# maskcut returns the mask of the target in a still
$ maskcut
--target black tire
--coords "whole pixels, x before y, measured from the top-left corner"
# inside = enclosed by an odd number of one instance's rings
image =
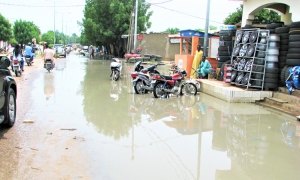
[[[277,34],[284,33],[288,33],[290,28],[288,27],[277,27],[276,29],[275,27],[275,31]]]
[[[16,100],[16,96],[15,91],[11,88],[9,88],[7,95],[5,99],[4,107],[3,108],[3,114],[5,117],[4,122],[3,122],[6,126],[11,127],[14,125],[16,118],[16,106],[17,108]]]
[[[279,70],[281,73],[282,68],[284,68],[286,64],[286,62],[279,62],[278,65]]]
[[[300,58],[296,59],[286,59],[286,64],[292,66],[300,66]]]
[[[164,82],[159,82],[155,84],[153,90],[153,94],[155,98],[158,98],[164,95],[165,93],[166,95],[166,93],[162,91],[162,89],[164,86]]]
[[[270,34],[276,34],[275,31],[275,29],[266,29],[270,31]]]
[[[118,81],[120,77],[120,72],[115,70],[114,72],[113,70],[112,79],[114,81]]]
[[[296,34],[300,34],[300,29],[296,29],[298,30],[290,30],[289,34],[292,35]]]
[[[273,22],[275,23],[271,23],[266,25],[266,29],[274,29],[278,27],[281,27],[285,24],[281,22],[276,23],[278,22]],[[275,30],[274,31],[275,33]]]
[[[289,48],[288,51],[288,53],[299,53],[300,52],[300,48]]]
[[[246,56],[251,57],[252,57],[255,51],[255,45],[251,44],[248,46],[248,47],[247,51]]]
[[[147,61],[148,60],[149,62],[150,58],[151,57],[145,57],[144,55],[143,60],[143,61]]]
[[[265,67],[259,66],[257,66],[253,65],[252,67],[252,71],[255,72],[263,72],[264,68]]]
[[[264,89],[269,88],[274,89],[278,88],[278,83],[269,83],[265,82],[264,85]]]
[[[286,56],[279,56],[278,60],[279,58],[279,63],[282,62],[286,63]]]
[[[221,68],[224,62],[222,62],[218,61],[217,63],[217,67],[220,68]]]
[[[288,53],[288,51],[279,51],[279,56],[284,56],[285,58]]]
[[[225,50],[227,51],[218,51],[218,55],[221,56],[231,56],[231,51],[229,51]]]
[[[229,61],[224,62],[221,67],[220,70],[221,75],[220,73],[220,75],[222,78],[223,80],[224,70],[225,64],[231,64],[231,60],[227,60]]]
[[[236,31],[234,30],[222,30],[219,32],[219,36],[234,36]]]
[[[277,68],[266,68],[265,71],[267,73],[277,73],[278,74],[279,73],[279,69]]]
[[[134,89],[136,93],[137,94],[141,94],[145,93],[145,89],[142,89],[141,86],[144,85],[143,81],[142,80],[138,80],[136,83],[135,87],[134,85]]]
[[[290,26],[290,28],[300,28],[300,21],[295,21],[297,22],[292,22]]]
[[[289,41],[292,42],[296,41],[300,41],[300,35],[298,34],[294,34],[296,35],[289,35]]]
[[[276,79],[274,78],[278,79],[279,75],[278,73],[265,73],[265,78],[269,78]]]
[[[286,69],[290,67],[291,66],[286,65],[282,70],[280,76],[281,83],[285,83],[285,77]]]
[[[288,45],[290,41],[289,39],[281,39],[280,41],[280,45]]]
[[[218,51],[227,51],[231,52],[232,50],[232,46],[219,46]]]
[[[197,88],[195,84],[191,83],[186,83],[188,84],[181,85],[180,92],[179,94],[182,95],[196,95],[197,93]],[[185,91],[185,92],[182,91],[186,90]]]
[[[283,33],[281,34],[280,35],[280,39],[289,39],[289,35],[291,34],[287,33]]]
[[[277,85],[278,81],[278,77],[276,78],[265,78],[264,81],[266,83],[276,83]]]
[[[287,51],[289,49],[289,45],[280,45],[280,51]]]
[[[289,43],[288,47],[291,48],[300,48],[300,41],[298,42],[289,42]]]
[[[230,56],[219,56],[218,59],[220,62],[225,62],[232,59],[231,58]]]
[[[300,59],[300,53],[288,53],[286,57],[288,58],[286,59]]]
[[[256,57],[261,58],[265,58],[266,55],[265,52],[259,51],[256,55]]]
[[[290,32],[293,31],[299,31],[300,29],[300,28],[290,28]]]
[[[254,64],[259,65],[263,65],[264,63],[264,59],[259,59],[255,58],[254,60]]]
[[[18,77],[19,75],[18,71],[16,70],[14,71],[16,76]]]
[[[220,42],[221,40],[226,41],[232,41],[232,36],[220,36]]]

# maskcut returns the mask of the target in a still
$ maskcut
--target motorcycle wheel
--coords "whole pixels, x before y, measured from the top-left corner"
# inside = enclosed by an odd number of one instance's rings
[[[19,74],[17,70],[14,70],[16,76],[18,77]]]
[[[142,87],[144,84],[142,80],[138,80],[136,83],[135,87],[134,85],[134,89],[136,93],[137,94],[141,94],[145,93],[145,89],[142,88]]]
[[[120,76],[120,75],[119,71],[113,71],[112,80],[117,81],[119,80]]]
[[[160,83],[156,83],[154,86],[153,90],[153,94],[155,98],[158,98],[164,95],[165,93],[164,91],[163,93],[164,83],[162,82],[158,82]]]
[[[51,69],[49,68],[48,68],[47,69],[49,74]]]
[[[196,95],[197,93],[197,88],[195,84],[191,83],[186,83],[188,84],[181,85],[180,90],[180,95]]]

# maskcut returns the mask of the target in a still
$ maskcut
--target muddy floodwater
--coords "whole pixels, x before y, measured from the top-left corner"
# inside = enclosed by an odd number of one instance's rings
[[[277,180],[300,180],[300,123],[290,116],[254,104],[238,103],[228,103],[208,95],[201,93],[195,96],[172,97],[167,99],[155,99],[152,94],[135,94],[132,85],[130,73],[133,69],[133,64],[123,63],[122,77],[117,83],[110,80],[110,61],[88,60],[71,54],[67,59],[58,60],[56,69],[48,73],[36,63],[36,68],[22,78],[18,84],[20,94],[17,99],[18,105],[17,121],[14,127],[9,129],[0,126],[0,179],[75,179],[110,180],[237,180],[243,179],[264,180],[268,179]],[[159,66],[158,71],[167,73],[168,66]],[[33,120],[35,123],[23,123],[24,120]]]

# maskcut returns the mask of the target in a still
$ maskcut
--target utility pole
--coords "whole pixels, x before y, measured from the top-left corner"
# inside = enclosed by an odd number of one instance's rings
[[[206,56],[207,58],[208,54],[207,50],[208,40],[208,34],[209,22],[210,6],[210,0],[207,0],[206,20],[205,30],[204,43],[204,48],[203,46],[204,52],[203,51],[204,56]]]
[[[135,21],[134,36],[134,51],[136,48],[137,34],[137,24],[138,10],[138,0],[136,0],[135,9]]]

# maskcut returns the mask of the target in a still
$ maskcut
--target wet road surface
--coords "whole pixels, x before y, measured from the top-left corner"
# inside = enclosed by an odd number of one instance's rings
[[[28,73],[18,79],[18,104],[17,121],[14,127],[10,129],[0,127],[0,179],[107,179],[111,180],[138,179],[148,180],[159,179],[181,180],[198,179],[206,180],[223,179],[300,179],[300,124],[289,116],[252,104],[231,104],[204,94],[193,96],[174,97],[167,99],[154,99],[152,94],[138,95],[134,93],[129,73],[133,68],[133,64],[123,64],[123,76],[118,82],[112,82],[109,77],[110,73],[109,61],[90,61],[82,57],[71,55],[65,59],[57,60],[57,68],[50,73],[41,68],[41,63],[36,62]],[[159,66],[158,71],[166,72],[166,66]],[[23,123],[24,120],[34,120],[34,123]]]

